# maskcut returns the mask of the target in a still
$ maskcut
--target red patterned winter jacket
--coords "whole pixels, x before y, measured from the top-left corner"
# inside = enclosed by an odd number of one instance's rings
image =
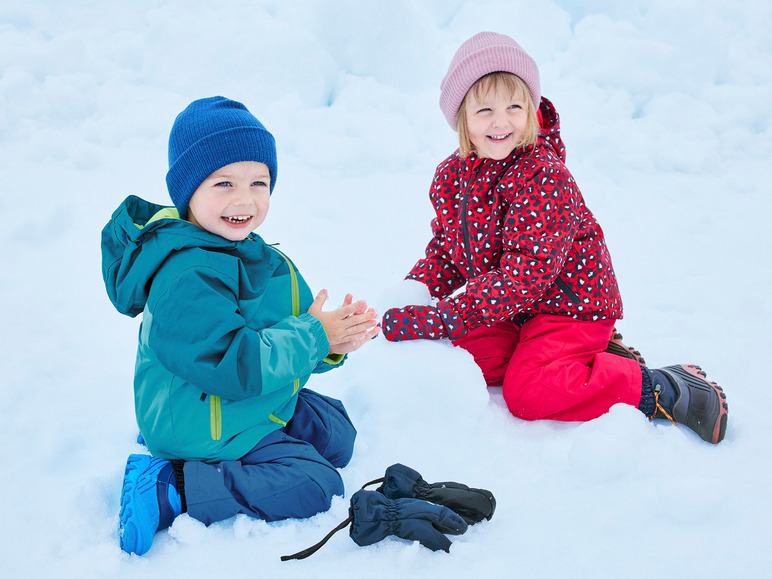
[[[413,267],[407,277],[425,283],[433,296],[441,299],[438,308],[444,320],[461,320],[468,330],[511,318],[520,322],[536,314],[552,314],[568,316],[581,320],[618,319],[622,317],[622,304],[611,260],[600,225],[586,206],[580,190],[565,165],[565,148],[560,137],[558,115],[550,101],[542,99],[540,109],[541,129],[538,141],[532,146],[516,150],[506,159],[499,161],[476,157],[460,158],[457,151],[438,166],[429,194],[437,215],[432,221],[433,237],[426,249],[426,256]],[[454,295],[450,294],[465,284],[467,288]]]

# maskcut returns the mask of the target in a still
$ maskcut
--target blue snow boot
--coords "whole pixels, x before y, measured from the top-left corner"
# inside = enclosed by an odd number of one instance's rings
[[[697,365],[680,364],[653,370],[642,368],[643,372],[647,373],[654,396],[654,411],[650,418],[659,418],[668,419],[677,424],[683,424],[694,431],[705,441],[716,444],[723,440],[727,426],[728,408],[725,395],[721,387],[706,378],[706,373]],[[644,389],[648,385],[644,376]]]
[[[182,500],[177,488],[176,476],[171,462],[150,456],[133,454],[128,457],[122,486],[119,531],[121,549],[125,552],[142,555],[150,549],[155,533],[171,526],[174,518],[182,513]]]

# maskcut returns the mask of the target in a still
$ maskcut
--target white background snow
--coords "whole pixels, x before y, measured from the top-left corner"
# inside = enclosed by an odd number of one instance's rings
[[[770,567],[772,398],[766,362],[770,349],[770,178],[772,146],[772,10],[767,0],[726,2],[717,0],[265,1],[136,0],[108,1],[0,0],[0,297],[2,304],[0,439],[0,574],[4,577],[646,577],[766,577]],[[731,410],[726,439],[717,448],[666,422],[649,423],[635,408],[621,406],[589,423],[524,422],[509,415],[497,391],[488,391],[471,357],[443,342],[389,343],[379,337],[350,358],[342,370],[314,378],[309,386],[343,400],[359,430],[354,460],[342,471],[348,494],[314,519],[270,524],[240,516],[207,528],[185,514],[140,559],[120,552],[116,531],[120,484],[127,454],[137,452],[131,376],[139,321],[117,315],[106,297],[100,273],[100,231],[116,206],[131,193],[168,205],[165,183],[167,137],[175,115],[196,98],[219,95],[243,101],[278,140],[279,172],[270,215],[259,233],[291,255],[315,291],[326,286],[337,304],[347,292],[380,304],[423,252],[432,215],[427,193],[434,168],[457,144],[438,108],[439,83],[459,43],[483,29],[509,34],[524,46],[540,65],[543,92],[559,109],[570,169],[607,234],[627,314],[617,326],[652,366],[697,362],[726,389]],[[450,554],[433,553],[416,544],[392,539],[368,548],[357,547],[343,531],[307,561],[281,563],[278,557],[311,545],[346,516],[350,494],[396,461],[416,468],[428,481],[453,480],[492,490],[499,501],[495,516],[455,539]]]

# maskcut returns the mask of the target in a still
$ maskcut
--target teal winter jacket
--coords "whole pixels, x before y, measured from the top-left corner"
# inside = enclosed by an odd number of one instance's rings
[[[142,313],[134,383],[136,417],[141,433],[154,457],[212,462],[240,459],[267,434],[287,424],[293,414],[299,390],[313,373],[324,371],[343,361],[341,356],[328,357],[329,343],[320,320],[307,312],[313,298],[309,288],[288,258],[252,233],[243,241],[232,242],[178,218],[177,211],[130,196],[122,203],[102,232],[102,270],[108,294],[117,311],[132,317]]]

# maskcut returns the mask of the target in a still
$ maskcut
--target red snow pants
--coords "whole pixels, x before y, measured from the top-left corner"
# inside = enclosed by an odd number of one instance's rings
[[[539,314],[520,326],[508,321],[476,329],[451,343],[470,352],[481,369],[488,386],[503,385],[503,397],[511,413],[517,417],[527,420],[549,419],[564,421],[584,421],[596,418],[605,413],[616,403],[625,403],[637,407],[641,399],[642,381],[641,368],[635,361],[605,352],[616,320],[598,321],[578,321],[569,317]]]

